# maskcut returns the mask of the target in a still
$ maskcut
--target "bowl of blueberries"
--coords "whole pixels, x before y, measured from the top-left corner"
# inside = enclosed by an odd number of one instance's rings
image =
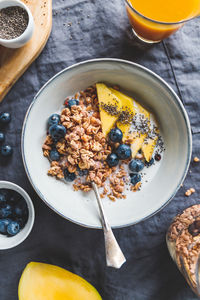
[[[35,215],[34,211],[34,207],[30,198],[28,194],[19,186],[13,183],[6,181],[0,181],[0,250],[3,250],[15,247],[24,241],[28,236],[33,226],[34,222]]]

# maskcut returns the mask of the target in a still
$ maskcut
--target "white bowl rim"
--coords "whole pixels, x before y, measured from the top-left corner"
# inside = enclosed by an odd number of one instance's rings
[[[95,226],[85,224],[67,217],[60,212],[51,205],[49,204],[47,199],[43,195],[35,185],[28,170],[28,168],[25,157],[24,144],[24,139],[27,120],[33,106],[44,89],[59,76],[64,73],[71,69],[79,67],[81,65],[93,63],[100,63],[104,62],[117,63],[121,63],[127,65],[132,66],[141,70],[147,73],[153,77],[162,84],[165,89],[170,92],[174,99],[178,105],[181,112],[184,118],[187,130],[188,144],[188,155],[187,160],[184,171],[182,177],[177,185],[175,190],[172,193],[168,200],[158,209],[149,215],[135,222],[131,222],[127,224],[112,226],[112,228],[122,228],[130,226],[136,224],[149,218],[153,216],[162,210],[171,201],[178,191],[186,176],[189,168],[192,152],[192,136],[190,123],[189,118],[183,104],[178,96],[170,86],[167,82],[158,75],[152,71],[145,67],[139,64],[126,60],[115,58],[96,58],[94,59],[86,60],[72,65],[64,69],[57,73],[46,82],[40,89],[35,96],[26,113],[24,120],[22,129],[21,142],[21,148],[22,158],[25,170],[30,182],[32,186],[36,192],[46,205],[63,218],[83,227],[95,229],[102,229],[102,226]]]
[[[19,190],[20,192],[20,193],[26,202],[26,203],[30,205],[31,213],[31,218],[29,226],[26,233],[18,240],[14,243],[8,247],[4,248],[0,248],[0,251],[7,250],[15,247],[24,242],[31,232],[34,224],[35,218],[35,210],[31,199],[27,192],[21,187],[18,185],[12,182],[3,180],[0,180],[0,184],[4,185],[4,184],[7,186],[7,185],[10,187],[1,187],[1,188],[10,189],[15,191]],[[27,218],[30,218],[30,213],[29,211],[29,217]],[[12,239],[12,237],[7,237],[10,239]],[[26,227],[27,223],[25,226]]]

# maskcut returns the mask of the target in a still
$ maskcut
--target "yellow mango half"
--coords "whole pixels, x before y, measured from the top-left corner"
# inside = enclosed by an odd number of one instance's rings
[[[30,262],[26,267],[22,275],[19,283],[18,292],[19,300],[103,300],[95,288],[85,280],[79,276],[72,273],[66,270],[56,266],[42,263]]]
[[[126,109],[133,115],[135,115],[136,112],[134,107],[133,102],[134,100],[126,95],[112,88],[110,88],[110,89],[114,95],[118,97],[121,101],[122,106],[121,109]],[[118,121],[117,123],[117,127],[122,131],[123,135],[123,140],[124,142],[127,138],[128,134],[131,124],[124,124]]]
[[[120,111],[121,107],[121,102],[118,97],[114,94],[112,92],[105,84],[101,83],[97,83],[96,86],[97,90],[97,94],[99,103],[100,117],[102,125],[102,130],[105,135],[106,136],[114,126],[118,118],[118,115],[112,115],[103,109],[103,105],[116,105],[118,110]]]

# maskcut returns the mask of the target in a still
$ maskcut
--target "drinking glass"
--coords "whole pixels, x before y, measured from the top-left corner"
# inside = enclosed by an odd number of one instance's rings
[[[128,17],[132,27],[133,32],[138,38],[144,42],[152,44],[157,43],[168,37],[179,29],[187,22],[198,16],[196,15],[191,18],[187,19],[177,22],[171,23],[173,22],[160,22],[146,17],[137,11],[128,0],[125,0],[126,12],[127,10]]]

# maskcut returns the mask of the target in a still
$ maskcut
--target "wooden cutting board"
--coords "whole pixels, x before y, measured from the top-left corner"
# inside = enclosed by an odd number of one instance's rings
[[[49,37],[51,31],[52,25],[52,0],[22,0],[30,9],[33,15],[35,23],[35,28],[34,33],[32,38],[24,47],[17,49],[10,49],[0,46],[0,103],[13,85],[25,71],[34,60],[36,59],[43,49]]]

